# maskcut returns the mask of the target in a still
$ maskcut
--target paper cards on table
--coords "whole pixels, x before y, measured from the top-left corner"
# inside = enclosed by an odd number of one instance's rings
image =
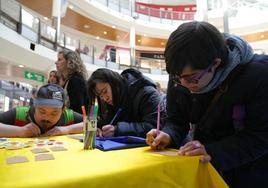
[[[38,154],[40,155],[35,155],[35,160],[38,161],[50,160],[54,160],[55,159],[53,155],[51,154]]]
[[[6,159],[6,163],[8,164],[23,163],[28,162],[30,161],[26,158],[28,157],[22,156],[13,156],[15,157],[11,157]]]
[[[178,150],[155,150],[157,151],[153,151],[153,153],[167,156],[178,156]]]

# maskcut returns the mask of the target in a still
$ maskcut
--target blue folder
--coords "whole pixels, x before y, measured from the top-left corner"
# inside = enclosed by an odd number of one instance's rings
[[[104,138],[96,137],[95,146],[97,148],[104,151],[116,150],[123,149],[139,147],[145,146],[147,145],[145,139],[140,137],[130,136],[119,136],[117,137],[112,137]]]

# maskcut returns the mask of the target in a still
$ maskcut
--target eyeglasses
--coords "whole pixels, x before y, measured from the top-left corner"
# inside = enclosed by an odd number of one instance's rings
[[[189,83],[198,84],[199,80],[206,74],[211,71],[211,69],[214,65],[214,63],[213,63],[210,65],[204,70],[199,73],[197,73],[193,75],[178,76],[178,79],[183,79],[187,81]]]

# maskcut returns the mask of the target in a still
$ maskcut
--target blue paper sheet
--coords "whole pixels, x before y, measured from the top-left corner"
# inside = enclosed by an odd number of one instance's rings
[[[95,146],[97,148],[104,151],[114,150],[132,148],[145,146],[147,145],[145,139],[140,137],[130,136],[120,136],[116,137],[112,137],[104,138],[96,137]],[[83,141],[82,139],[79,141]]]

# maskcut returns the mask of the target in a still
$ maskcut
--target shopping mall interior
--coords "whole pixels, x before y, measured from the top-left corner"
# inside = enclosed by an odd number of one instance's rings
[[[160,83],[163,89],[167,88],[168,76],[165,68],[164,51],[167,40],[172,31],[176,29],[180,24],[195,20],[202,20],[207,21],[215,26],[221,31],[238,35],[250,43],[256,53],[268,53],[268,2],[264,0],[167,0],[68,0],[61,1],[53,0],[0,0],[0,108],[0,112],[22,105],[27,105],[30,101],[32,89],[38,87],[47,82],[49,72],[56,69],[55,64],[58,51],[64,48],[78,51],[87,69],[89,75],[98,68],[105,67],[119,72],[128,68],[136,68],[152,79]]]

